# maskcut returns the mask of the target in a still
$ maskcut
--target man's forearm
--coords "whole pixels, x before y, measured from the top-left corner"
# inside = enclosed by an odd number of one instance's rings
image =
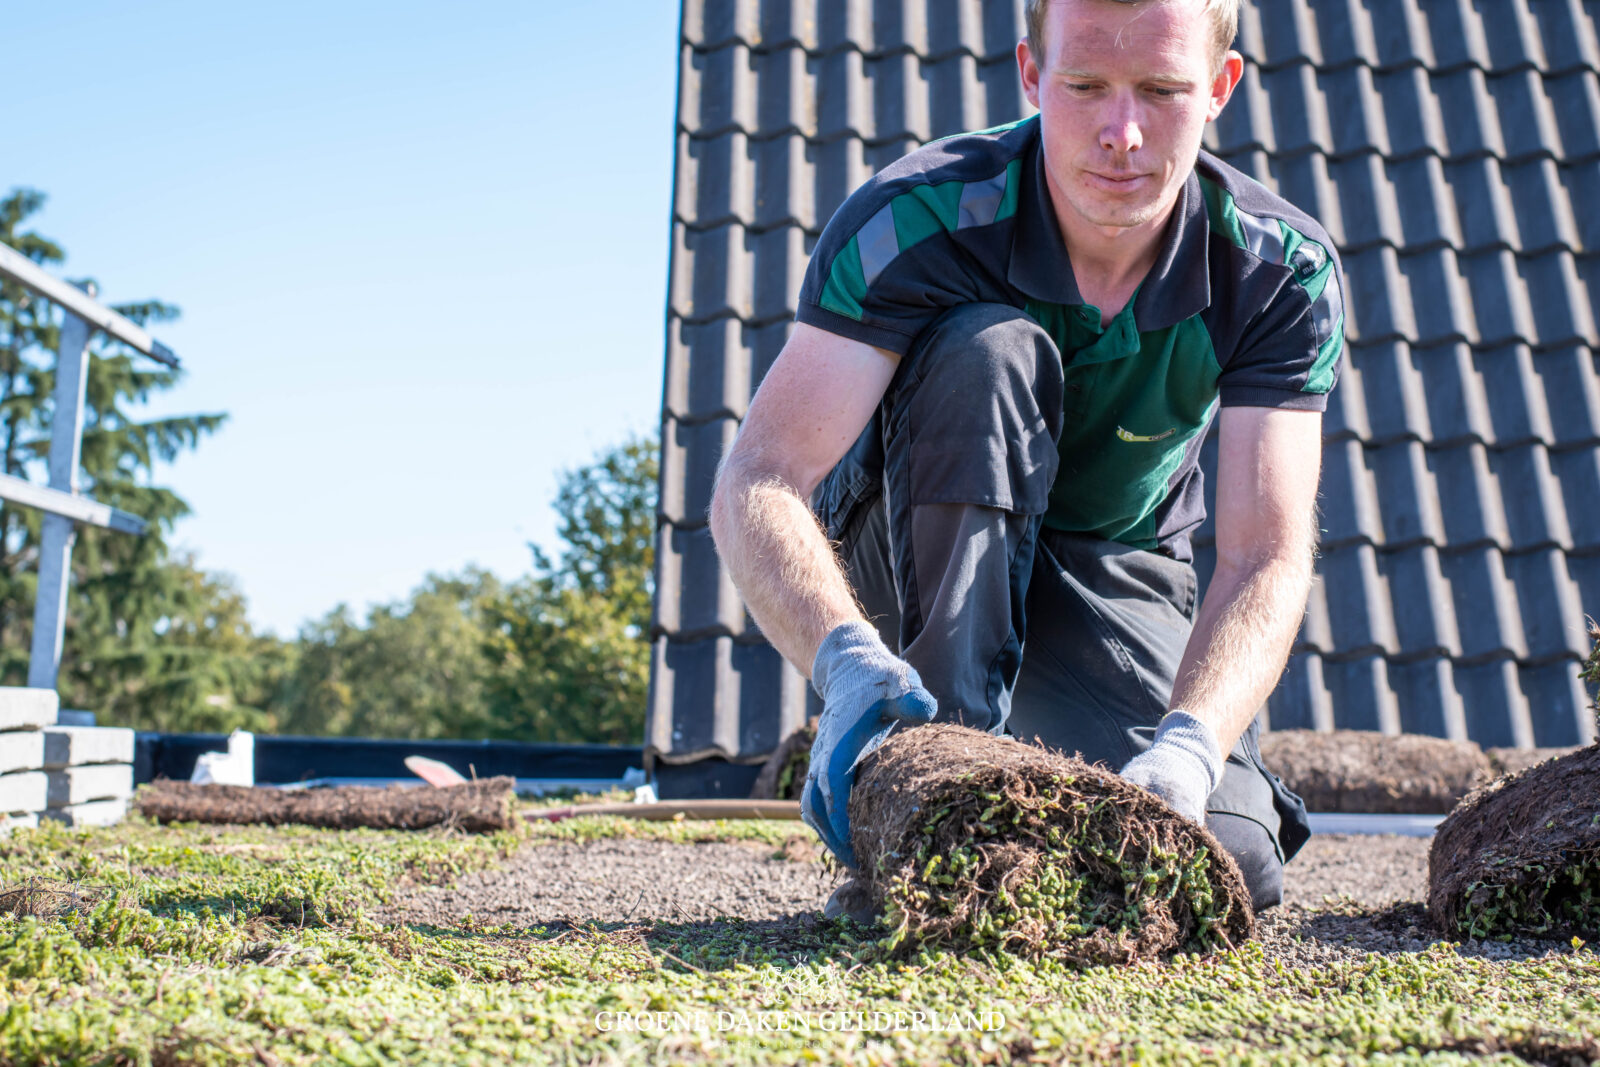
[[[711,530],[720,556],[764,635],[803,675],[809,677],[816,652],[824,637],[841,623],[864,617],[821,526],[794,487],[775,475],[763,472],[758,465],[732,460],[720,471],[711,510]]]
[[[1308,549],[1301,553],[1272,556],[1251,565],[1229,565],[1219,560],[1180,665],[1171,707],[1185,710],[1213,728],[1224,756],[1245,730],[1280,677],[1305,610],[1312,573],[1312,552]]]

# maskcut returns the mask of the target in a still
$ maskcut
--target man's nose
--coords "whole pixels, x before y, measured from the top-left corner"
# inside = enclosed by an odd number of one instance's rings
[[[1142,131],[1135,115],[1128,109],[1118,108],[1114,114],[1108,117],[1101,131],[1101,144],[1105,150],[1116,153],[1130,153],[1137,150],[1142,144]]]

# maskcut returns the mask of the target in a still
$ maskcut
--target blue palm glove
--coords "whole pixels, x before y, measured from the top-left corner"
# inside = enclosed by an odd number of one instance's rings
[[[888,650],[870,623],[852,620],[833,629],[819,647],[812,669],[812,683],[824,702],[801,802],[802,819],[814,829],[834,856],[848,867],[856,868],[848,816],[848,801],[860,758],[882,743],[898,725],[930,723],[936,714],[936,701],[922,686],[915,669]]]
[[[1212,728],[1186,711],[1173,710],[1162,719],[1150,748],[1127,763],[1120,773],[1123,778],[1154,793],[1191,821],[1204,826],[1206,801],[1220,783],[1225,758]]]

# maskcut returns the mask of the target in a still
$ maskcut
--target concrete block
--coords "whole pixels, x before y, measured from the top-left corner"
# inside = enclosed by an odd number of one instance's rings
[[[3,838],[15,829],[34,828],[38,827],[39,817],[38,813],[29,813],[16,815],[0,815],[0,838]]]
[[[56,726],[44,727],[44,768],[51,769],[81,765],[113,763],[131,763],[134,757],[135,745],[134,730],[126,728]]]
[[[36,771],[42,769],[44,754],[44,738],[40,730],[0,732],[0,775],[16,771]]]
[[[32,729],[55,724],[59,707],[59,697],[55,691],[35,688],[19,687],[0,687],[0,730]]]
[[[107,826],[120,822],[127,814],[130,801],[126,798],[93,801],[61,807],[51,807],[42,812],[43,819],[61,822],[73,827]]]
[[[128,764],[103,764],[58,769],[45,772],[48,779],[48,807],[63,808],[94,800],[128,798],[133,793],[133,767]]]
[[[0,813],[11,814],[38,813],[48,805],[49,777],[42,771],[22,771],[0,776]]]

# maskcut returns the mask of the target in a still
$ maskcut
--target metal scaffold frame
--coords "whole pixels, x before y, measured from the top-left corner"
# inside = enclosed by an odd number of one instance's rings
[[[80,459],[90,338],[96,329],[168,367],[180,366],[172,351],[131,320],[97,302],[93,294],[49,275],[29,259],[0,243],[0,277],[13,281],[63,310],[57,355],[51,440],[48,456],[48,486],[43,486],[0,472],[0,499],[44,511],[28,679],[29,688],[55,689],[60,665],[71,558],[78,522],[134,534],[145,533],[146,520],[78,493]]]

